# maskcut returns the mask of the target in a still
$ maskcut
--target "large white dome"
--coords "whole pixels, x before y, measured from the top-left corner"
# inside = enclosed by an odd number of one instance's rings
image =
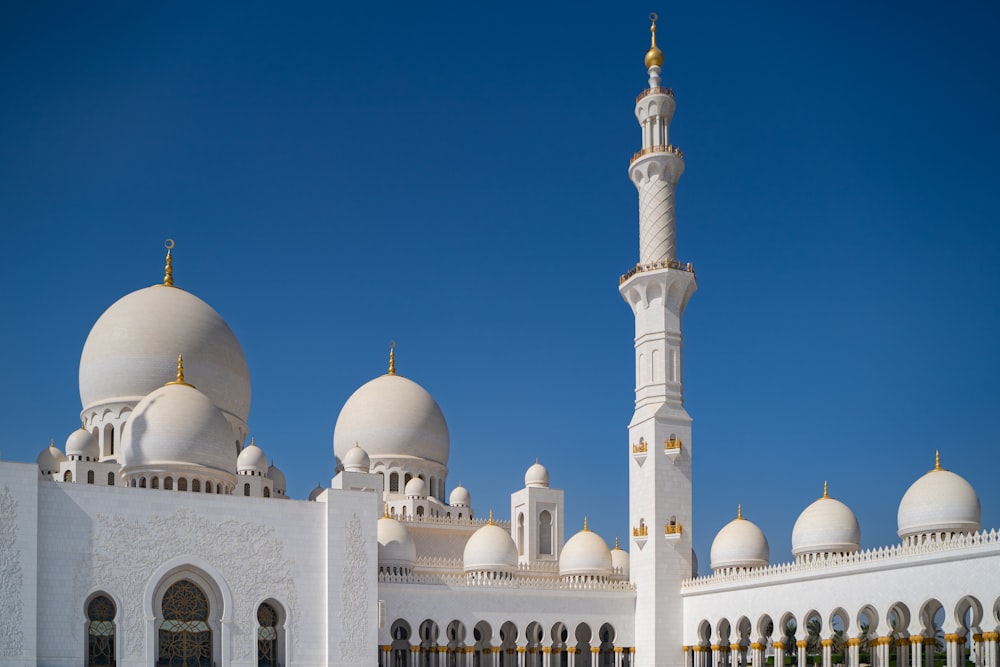
[[[494,524],[488,523],[477,530],[469,539],[466,544],[463,555],[464,571],[512,572],[517,566],[518,557],[516,545],[508,532]]]
[[[121,298],[103,313],[90,331],[82,352],[79,374],[79,388],[84,411],[111,402],[137,402],[173,377],[178,355],[183,355],[188,366],[187,379],[223,410],[245,424],[249,413],[250,401],[249,373],[243,352],[234,334],[217,312],[199,298],[179,288],[157,285],[133,292]]]
[[[97,461],[100,456],[99,443],[92,433],[83,428],[78,428],[71,433],[66,440],[65,449],[67,457],[75,457],[80,460],[91,461]]]
[[[412,567],[416,560],[416,546],[406,527],[398,521],[389,517],[379,518],[377,525],[378,563],[382,566],[394,566],[408,568]]]
[[[756,524],[743,518],[742,513],[738,511],[738,517],[730,522],[720,530],[713,541],[710,552],[710,565],[713,570],[729,568],[749,568],[765,566],[769,563],[769,544],[763,532]]]
[[[829,497],[824,484],[824,495],[809,505],[798,517],[792,531],[792,553],[796,556],[808,554],[835,554],[856,552],[860,547],[860,528],[855,515],[843,502]]]
[[[216,405],[203,393],[189,384],[171,383],[152,392],[137,404],[124,428],[121,453],[122,474],[127,475],[132,471],[149,470],[167,472],[195,472],[220,473],[231,485],[235,483],[237,453],[229,423]]]
[[[386,374],[370,381],[354,392],[342,409],[336,423],[334,434],[334,453],[342,461],[356,442],[365,449],[371,459],[383,457],[424,459],[446,466],[450,450],[450,437],[442,411],[431,395],[417,383],[398,375]]]
[[[613,560],[611,552],[606,542],[598,535],[587,528],[585,523],[584,528],[566,542],[560,554],[559,561],[559,571],[561,576],[610,576],[613,571]]]
[[[981,525],[981,508],[979,499],[973,487],[962,477],[940,467],[939,460],[934,469],[924,475],[911,485],[901,500],[897,515],[898,535],[904,539],[914,535],[939,532],[974,532],[979,530]]]

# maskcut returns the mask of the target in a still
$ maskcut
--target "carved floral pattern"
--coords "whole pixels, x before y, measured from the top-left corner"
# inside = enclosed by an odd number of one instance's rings
[[[23,648],[22,611],[22,590],[23,576],[18,545],[17,504],[9,488],[5,486],[0,498],[0,656],[21,656]]]
[[[363,537],[362,523],[355,513],[346,523],[344,537],[345,563],[343,570],[343,582],[341,590],[341,615],[342,637],[340,642],[341,660],[346,663],[360,663],[367,657],[364,642],[367,632],[368,605],[367,562]]]

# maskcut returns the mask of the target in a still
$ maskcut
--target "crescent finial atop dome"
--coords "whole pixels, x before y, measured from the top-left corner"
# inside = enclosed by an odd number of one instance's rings
[[[396,376],[394,353],[394,349],[396,345],[395,341],[389,341],[389,347],[390,349],[389,358],[388,375]]]
[[[174,286],[173,278],[172,257],[172,249],[175,244],[173,239],[167,239],[164,244],[167,251],[165,262],[165,272],[163,284],[165,286]]]
[[[644,62],[647,69],[651,68],[655,66],[659,67],[663,65],[664,59],[662,51],[658,47],[656,43],[656,23],[658,16],[655,12],[650,14],[649,18],[651,22],[650,33],[651,31],[651,46],[645,56]]]

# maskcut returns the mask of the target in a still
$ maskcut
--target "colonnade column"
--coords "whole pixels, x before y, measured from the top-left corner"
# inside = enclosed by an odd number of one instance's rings
[[[897,655],[896,664],[892,667],[909,667],[910,660],[909,657],[909,647],[910,645],[909,638],[900,638],[895,640]]]
[[[937,643],[935,637],[925,637],[923,641],[924,650],[924,663],[925,667],[934,667],[934,656]]]
[[[730,647],[730,654],[729,659],[730,663],[730,667],[741,667],[740,661],[741,651],[741,645],[737,643],[731,643],[729,649]]]
[[[391,645],[379,645],[379,667],[390,667],[391,663],[390,657],[391,649]]]
[[[806,653],[808,644],[807,640],[797,640],[796,644],[797,652],[797,667],[806,667],[807,663],[807,657]]]
[[[614,660],[614,667],[623,667],[623,648],[617,646],[613,648]]]
[[[923,637],[920,635],[911,635],[909,638],[911,667],[923,667],[922,662],[922,655]]]
[[[822,663],[823,667],[832,667],[832,653],[833,639],[821,639]]]
[[[982,635],[982,642],[983,650],[980,663],[983,667],[997,667],[998,661],[997,650],[998,640],[1000,640],[1000,633],[996,632],[984,632]]]
[[[891,667],[889,663],[890,649],[893,640],[891,636],[884,637],[879,637],[875,639],[877,662],[877,667]]]
[[[860,648],[861,640],[855,637],[848,640],[848,667],[859,667],[860,661]]]
[[[764,667],[764,655],[765,645],[761,643],[755,642],[750,645],[751,652],[750,663],[755,667]],[[775,666],[780,667],[780,665]]]
[[[551,647],[541,647],[542,657],[542,667],[551,667]]]
[[[774,650],[774,667],[784,667],[785,651],[785,643],[780,641],[776,641],[772,643]]]

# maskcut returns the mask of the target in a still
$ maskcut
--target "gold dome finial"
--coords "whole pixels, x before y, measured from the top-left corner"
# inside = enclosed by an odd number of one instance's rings
[[[615,545],[614,549],[616,550],[620,550],[619,541],[618,535],[617,537],[616,535],[615,541]]]
[[[173,278],[172,257],[172,249],[175,244],[173,239],[167,239],[164,244],[164,246],[167,250],[165,265],[165,273],[163,285],[166,286],[174,286]]]
[[[252,435],[251,440],[251,442],[249,446],[252,447],[256,446],[254,437]]]
[[[741,504],[738,504],[738,510],[737,517],[738,521],[743,519],[742,514]]]
[[[651,25],[650,29],[651,35],[651,46],[645,56],[644,62],[647,70],[655,66],[659,67],[663,65],[664,59],[662,51],[657,47],[656,40],[656,22],[659,16],[654,12],[649,15]]]
[[[583,531],[585,532],[589,532],[588,523],[587,517],[585,515],[583,522]]]
[[[822,498],[828,499],[829,498],[828,489],[828,483],[825,479],[823,490],[823,494]]]
[[[935,455],[935,464],[934,471],[940,471],[944,468],[941,467],[940,456],[939,450],[936,450]]]
[[[183,356],[179,354],[177,362],[177,370],[176,379],[165,384],[169,385],[181,385],[190,387],[194,386],[185,381],[184,375]]]
[[[389,343],[390,352],[389,357],[388,375],[396,375],[395,367],[394,350],[396,343],[394,340],[390,340]]]
[[[388,503],[384,503],[384,518],[390,518],[389,512],[389,508]]]
[[[491,508],[489,512],[488,525],[494,525],[493,516],[493,511]]]

